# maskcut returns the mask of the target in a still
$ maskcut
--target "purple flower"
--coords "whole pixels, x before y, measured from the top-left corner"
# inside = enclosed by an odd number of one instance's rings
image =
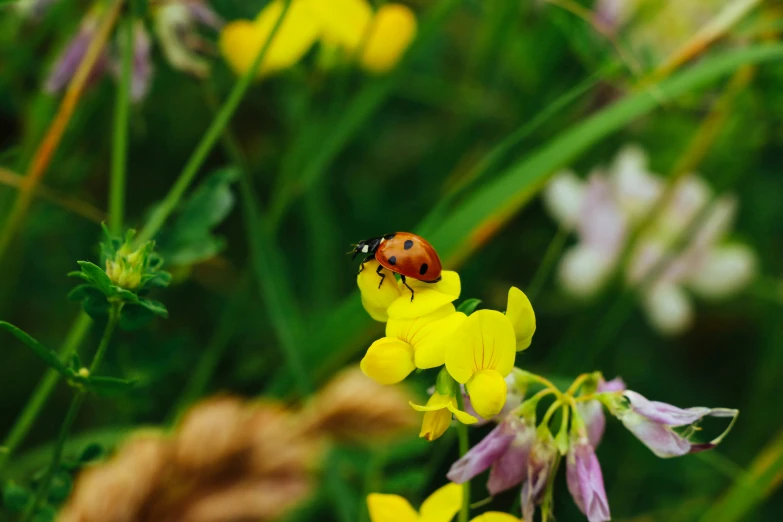
[[[45,83],[45,90],[50,93],[57,93],[66,87],[73,77],[85,56],[97,29],[98,23],[98,17],[96,11],[92,10],[83,18],[79,31],[72,39],[66,48],[56,61]],[[93,83],[105,72],[107,61],[107,56],[105,52],[98,58],[91,71],[88,81]]]
[[[577,411],[585,422],[590,444],[596,449],[601,440],[604,432],[606,422],[602,404],[597,399],[584,402],[577,403]],[[627,389],[624,382],[619,376],[611,381],[600,380],[595,391],[598,393],[621,392]]]
[[[579,508],[587,517],[590,522],[603,522],[611,519],[609,507],[604,486],[602,474],[599,462],[595,454],[593,446],[586,437],[572,440],[567,457],[567,481],[569,490],[575,502]]]
[[[549,476],[552,471],[556,456],[558,452],[554,439],[548,428],[544,427],[537,434],[537,439],[530,452],[527,465],[527,475],[521,489],[521,502],[524,520],[534,521],[535,507],[542,499]]]
[[[153,70],[151,60],[151,40],[142,21],[139,20],[134,23],[133,54],[130,91],[130,97],[133,102],[141,102],[146,96],[150,87]],[[120,56],[114,56],[111,61],[111,71],[115,78],[120,82],[122,66],[122,60]],[[120,47],[124,46],[125,40],[124,36],[120,36]]]
[[[515,432],[514,437],[507,449],[493,464],[490,471],[487,487],[490,495],[494,495],[518,485],[527,478],[528,468],[527,464],[531,450],[536,440],[536,431],[534,419],[521,418],[519,424],[514,424]]]
[[[697,407],[682,409],[662,402],[652,401],[633,391],[625,391],[623,397],[628,401],[627,405],[616,407],[613,412],[634,435],[659,457],[669,458],[711,449],[718,445],[730,430],[739,412],[733,409]],[[732,418],[731,423],[721,435],[707,443],[691,443],[688,437],[693,429],[686,429],[684,434],[677,433],[673,428],[691,426],[706,416]]]
[[[514,415],[509,415],[479,443],[472,448],[462,457],[454,463],[447,474],[448,478],[453,482],[461,484],[471,479],[491,466],[504,454],[514,440],[516,431],[521,423],[520,419]]]

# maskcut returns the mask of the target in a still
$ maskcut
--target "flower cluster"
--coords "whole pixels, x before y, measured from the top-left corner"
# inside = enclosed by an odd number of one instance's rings
[[[518,370],[518,378],[545,384],[544,388],[501,419],[497,427],[452,466],[447,475],[451,481],[461,484],[489,469],[487,488],[492,496],[521,484],[521,502],[524,520],[532,521],[537,505],[542,504],[542,510],[547,514],[551,513],[553,475],[557,472],[561,459],[565,457],[567,485],[574,501],[590,522],[610,521],[610,511],[600,466],[595,450],[601,441],[605,427],[604,406],[622,422],[636,437],[661,458],[681,456],[715,447],[729,431],[738,414],[737,410],[699,407],[683,409],[667,404],[648,400],[638,393],[626,389],[622,380],[605,381],[599,372],[578,377],[566,392],[561,392],[544,378]],[[695,443],[690,440],[697,430],[697,423],[706,416],[732,418],[731,424],[720,436],[708,442]],[[537,421],[537,408],[541,400],[548,396],[556,397],[539,424]],[[559,410],[561,414],[556,436],[550,426]]]
[[[450,425],[452,415],[465,424],[477,423],[478,417],[490,419],[501,412],[506,404],[509,388],[506,378],[510,376],[514,367],[516,352],[527,348],[531,343],[535,328],[535,317],[531,304],[522,291],[514,287],[510,288],[506,313],[490,310],[479,310],[469,314],[476,301],[466,301],[463,309],[458,310],[453,303],[460,295],[460,279],[456,272],[444,271],[440,282],[434,284],[408,280],[416,299],[411,299],[410,291],[386,269],[376,274],[379,265],[374,259],[365,263],[357,277],[364,307],[373,318],[386,323],[386,336],[372,343],[361,362],[361,370],[381,384],[392,384],[402,381],[413,371],[443,367],[437,377],[433,393],[426,405],[411,404],[415,409],[425,412],[421,436],[431,441],[440,437]],[[464,385],[473,415],[460,406],[464,400],[460,385]]]
[[[416,34],[416,19],[412,11],[402,4],[388,3],[381,6],[374,12],[368,0],[343,0],[327,2],[320,0],[293,0],[285,17],[268,49],[263,63],[257,72],[259,77],[292,67],[300,61],[316,42],[320,43],[321,63],[327,65],[337,59],[352,60],[371,73],[383,73],[393,68],[407,49]],[[245,73],[269,38],[284,6],[282,0],[273,0],[261,11],[255,20],[238,20],[225,25],[220,38],[220,46],[224,57],[237,74]]]
[[[158,3],[151,10],[154,29],[164,55],[173,68],[200,78],[209,75],[209,63],[200,55],[210,52],[212,45],[198,34],[197,28],[202,25],[218,31],[224,23],[203,0],[171,0]],[[98,30],[100,19],[106,9],[102,3],[97,3],[85,14],[78,31],[55,62],[45,84],[45,89],[51,93],[59,92],[67,86],[77,70]],[[132,101],[139,102],[145,98],[150,88],[153,72],[151,53],[152,43],[150,35],[143,21],[137,18],[133,25],[133,53],[130,95]],[[121,69],[119,52],[125,41],[119,41],[114,49],[104,50],[90,73],[90,78],[93,82],[107,72],[119,78]]]
[[[564,254],[560,264],[559,278],[563,288],[574,296],[591,297],[598,292],[618,269],[624,270],[627,284],[640,290],[642,304],[651,324],[663,334],[679,334],[691,324],[693,314],[686,288],[707,299],[720,299],[736,293],[749,283],[755,272],[755,255],[747,245],[723,242],[736,211],[736,202],[732,196],[715,197],[706,182],[696,175],[685,176],[677,182],[661,208],[655,208],[665,192],[666,180],[648,170],[646,153],[638,147],[629,146],[621,150],[610,169],[595,169],[584,182],[568,171],[557,174],[544,192],[544,201],[551,215],[564,226],[577,232],[578,243]],[[650,212],[657,212],[653,220],[634,244],[626,266],[620,267],[622,255],[632,237],[634,228],[645,221]],[[672,255],[676,245],[684,240],[686,244],[676,255]],[[696,232],[688,237],[689,229],[695,222],[698,226]]]

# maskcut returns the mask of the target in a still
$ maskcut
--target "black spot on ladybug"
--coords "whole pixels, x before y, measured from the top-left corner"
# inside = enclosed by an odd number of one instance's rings
[[[391,256],[388,260],[388,262],[392,265],[396,265],[396,256]]]
[[[428,270],[428,265],[425,263],[424,262],[421,266],[419,271],[420,275],[425,275]]]
[[[413,241],[409,239],[404,242],[404,249],[407,250],[408,250],[413,247],[414,243]]]

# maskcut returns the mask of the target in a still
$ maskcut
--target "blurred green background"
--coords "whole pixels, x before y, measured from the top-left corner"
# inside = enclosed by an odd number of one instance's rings
[[[674,54],[634,40],[634,32],[646,27],[644,10],[624,26],[611,28],[591,17],[592,2],[417,0],[409,3],[418,17],[418,34],[402,63],[389,74],[372,76],[351,65],[322,68],[314,51],[295,67],[252,84],[229,127],[254,185],[250,195],[233,182],[218,198],[229,212],[203,241],[222,249],[204,261],[165,266],[175,274],[175,285],[155,296],[167,305],[171,317],[117,336],[101,373],[139,380],[132,393],[89,400],[73,431],[84,444],[96,439],[110,446],[130,427],[170,422],[181,403],[219,390],[294,398],[297,394],[282,348],[292,346],[301,353],[311,380],[317,384],[359,357],[383,328],[364,314],[354,284],[355,267],[344,254],[352,242],[393,231],[412,230],[430,239],[449,268],[461,272],[462,298],[477,297],[488,307],[503,310],[509,284],[528,290],[537,273],[544,284],[532,299],[539,323],[532,347],[517,358],[517,365],[557,379],[597,369],[610,378],[618,375],[644,396],[683,406],[725,406],[743,411],[732,433],[715,452],[660,461],[612,419],[599,452],[614,520],[716,520],[777,521],[783,517],[783,428],[780,399],[783,394],[783,159],[783,47],[778,44],[782,10],[776,2],[704,2],[713,18],[728,4],[756,4],[721,30],[718,39],[668,70],[657,68]],[[743,293],[719,303],[696,302],[695,324],[684,334],[668,339],[652,330],[634,302],[616,285],[586,304],[561,291],[544,254],[559,230],[536,197],[548,176],[568,165],[583,175],[596,165],[609,163],[623,144],[644,146],[654,172],[672,173],[706,124],[713,132],[695,166],[717,193],[734,192],[740,203],[733,236],[752,246],[758,257],[758,275]],[[131,108],[126,197],[128,227],[142,227],[153,205],[166,195],[237,78],[214,52],[211,77],[200,81],[173,69],[153,45],[154,74],[148,97]],[[65,298],[75,282],[65,276],[81,260],[98,260],[99,223],[37,196],[18,234],[0,262],[0,319],[16,324],[53,349],[62,346],[80,306]],[[24,173],[62,98],[41,89],[55,59],[77,29],[89,2],[62,0],[37,19],[22,17],[9,2],[0,6],[0,164],[7,175],[0,179],[0,220],[5,219],[16,194],[12,175]],[[59,195],[106,212],[116,83],[104,77],[88,86],[41,185]],[[413,441],[383,455],[346,452],[338,462],[351,507],[338,514],[324,491],[300,518],[316,520],[354,520],[361,516],[368,477],[383,491],[404,494],[415,504],[445,481],[445,471],[456,456],[453,433],[430,446]],[[38,358],[5,333],[0,337],[0,435],[8,432],[45,370]],[[52,442],[71,396],[67,386],[60,384],[2,477],[23,482],[47,461],[35,450]],[[226,20],[255,17],[263,1],[215,0],[211,6]],[[237,163],[223,142],[217,144],[199,171],[194,187],[212,173]],[[555,510],[560,520],[582,520],[560,476]],[[158,237],[162,254],[176,252],[178,212]],[[101,327],[91,327],[79,350],[88,355],[98,343]],[[497,497],[491,507],[508,510],[515,495]],[[683,44],[706,22],[697,19],[682,35]],[[484,498],[483,484],[476,480],[473,498]],[[196,374],[207,378],[187,389]],[[723,117],[710,124],[717,105]]]

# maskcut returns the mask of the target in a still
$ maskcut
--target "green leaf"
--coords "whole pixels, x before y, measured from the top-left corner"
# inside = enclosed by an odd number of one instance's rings
[[[82,301],[82,305],[84,310],[91,318],[96,320],[104,318],[108,315],[109,302],[104,294],[96,290],[94,293],[87,293],[85,298]]]
[[[119,326],[123,331],[131,331],[136,330],[145,326],[157,316],[154,313],[139,304],[131,304],[123,307],[120,319]]]
[[[55,508],[49,505],[45,505],[40,507],[38,511],[34,517],[33,516],[32,522],[50,522],[54,521],[57,513]]]
[[[198,185],[189,198],[182,204],[170,229],[163,234],[160,241],[162,255],[168,263],[175,265],[188,265],[197,263],[213,257],[225,248],[225,241],[213,235],[211,231],[225,219],[235,207],[235,197],[230,187],[238,179],[238,171],[231,166],[214,172]]]
[[[68,299],[76,301],[81,301],[90,297],[104,296],[95,286],[88,284],[85,284],[77,286],[70,291],[67,297]],[[84,275],[80,272],[78,272],[79,275]]]
[[[147,290],[153,288],[164,288],[170,285],[172,277],[170,273],[161,271],[151,274],[146,274],[141,278],[140,289]]]
[[[3,506],[9,511],[15,513],[23,512],[27,505],[27,504],[31,497],[31,492],[25,488],[18,485],[11,481],[8,481],[3,488]]]
[[[64,376],[70,377],[71,373],[63,362],[62,362],[54,351],[46,347],[25,332],[15,326],[0,320],[0,329],[4,329],[13,335],[28,347],[37,355],[49,366],[57,371]]]
[[[105,295],[110,296],[114,295],[114,286],[105,271],[93,263],[86,261],[77,261],[81,268],[83,273],[87,275],[88,280],[92,281]]]
[[[156,315],[164,318],[168,318],[168,311],[163,303],[154,300],[146,299],[139,299],[138,304],[145,308],[149,311]]]
[[[464,313],[467,315],[471,315],[481,303],[481,299],[471,298],[464,301],[457,307],[457,311]]]
[[[81,453],[78,459],[80,463],[88,463],[100,459],[105,453],[105,448],[100,444],[96,443],[92,443],[87,445]]]

